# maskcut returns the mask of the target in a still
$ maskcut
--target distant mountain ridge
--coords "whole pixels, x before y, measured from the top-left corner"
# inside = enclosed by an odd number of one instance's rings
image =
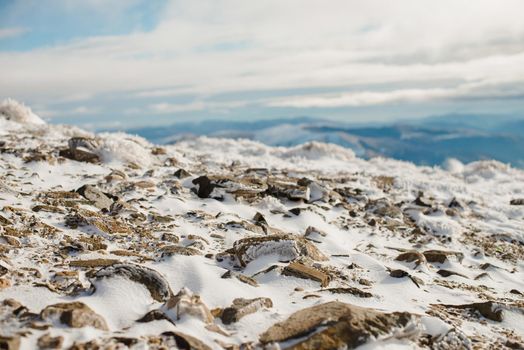
[[[221,137],[238,139],[243,138],[257,141],[273,146],[292,146],[311,141],[318,141],[337,144],[352,149],[360,157],[367,158],[382,156],[409,161],[421,165],[439,165],[449,158],[455,158],[466,163],[478,160],[493,159],[519,167],[524,168],[524,118],[504,116],[447,115],[390,124],[352,124],[307,117],[282,119],[260,120],[251,122],[215,120],[199,122],[185,122],[162,127],[148,127],[129,129],[124,131],[139,135],[153,142],[163,144],[173,143],[180,140],[200,136]]]

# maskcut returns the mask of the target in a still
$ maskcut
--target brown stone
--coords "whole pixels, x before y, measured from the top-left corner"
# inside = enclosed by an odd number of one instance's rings
[[[78,260],[71,261],[69,262],[69,266],[74,267],[103,267],[110,266],[114,264],[119,263],[119,260],[113,259],[97,258],[99,259]]]
[[[49,333],[47,333],[38,338],[37,345],[40,349],[61,349],[64,339],[62,336],[51,337]]]
[[[109,330],[106,322],[102,316],[96,313],[89,307],[85,304],[81,302],[72,302],[70,303],[60,303],[48,306],[41,311],[40,316],[43,320],[50,321],[57,319],[62,323],[72,328],[79,328],[91,326],[91,327],[103,330]]]
[[[415,262],[416,266],[420,265],[421,264],[426,263],[426,257],[421,253],[417,251],[413,250],[409,251],[404,252],[397,256],[395,260],[400,261],[411,262]]]
[[[451,257],[455,257],[458,261],[463,261],[461,260],[465,257],[464,256],[461,252],[450,251],[434,250],[428,250],[423,252],[423,254],[428,262],[433,263],[443,263]]]
[[[361,307],[340,302],[333,301],[304,309],[294,313],[287,320],[277,323],[261,334],[259,339],[263,344],[296,340],[293,344],[285,349],[306,350],[337,349],[342,348],[353,349],[365,343],[371,338],[376,338],[390,334],[393,329],[399,330],[418,320],[418,317],[406,312],[384,313],[374,309]]]
[[[282,272],[282,274],[287,276],[291,276],[304,279],[310,279],[315,281],[320,282],[321,286],[325,287],[329,284],[330,280],[330,276],[327,274],[319,270],[301,263],[297,262],[293,262],[286,266]]]
[[[0,335],[0,349],[5,350],[18,350],[20,347],[20,337],[18,336],[4,336]]]
[[[10,280],[9,280],[5,278],[0,278],[0,290],[8,288],[12,285],[11,284]]]
[[[100,157],[96,154],[79,149],[63,149],[59,151],[59,156],[76,161],[84,162],[93,163],[95,164],[100,162]]]

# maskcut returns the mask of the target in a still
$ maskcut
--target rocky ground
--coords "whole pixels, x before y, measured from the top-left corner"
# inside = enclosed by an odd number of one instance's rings
[[[446,171],[387,159],[358,160],[351,151],[332,145],[312,143],[292,148],[272,148],[253,142],[201,138],[160,148],[140,138],[122,134],[92,134],[74,127],[45,125],[26,108],[11,101],[0,109],[0,349],[125,349],[356,349],[524,349],[524,172],[493,161],[470,163],[449,162]]]

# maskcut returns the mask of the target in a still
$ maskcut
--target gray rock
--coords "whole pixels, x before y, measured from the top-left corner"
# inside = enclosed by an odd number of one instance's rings
[[[238,298],[234,299],[232,305],[224,309],[221,316],[221,319],[224,324],[230,324],[238,321],[242,318],[259,310],[263,308],[269,308],[273,306],[271,299],[262,297],[258,298],[250,299]]]

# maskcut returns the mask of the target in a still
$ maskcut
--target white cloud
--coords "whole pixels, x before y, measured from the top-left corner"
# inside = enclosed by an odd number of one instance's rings
[[[17,37],[24,34],[24,33],[28,32],[28,28],[18,27],[14,27],[10,28],[0,28],[0,40],[3,39]]]
[[[20,53],[0,53],[0,67],[3,78],[0,82],[0,94],[43,102],[69,95],[92,95],[119,92],[129,93],[144,99],[193,94],[201,98],[221,93],[251,90],[278,90],[311,88],[346,89],[360,92],[295,97],[271,102],[272,106],[355,106],[489,95],[500,97],[514,92],[498,88],[509,79],[516,85],[524,83],[524,3],[520,0],[440,0],[398,0],[394,6],[387,0],[333,0],[328,3],[320,0],[269,0],[256,2],[240,0],[203,0],[199,1],[171,1],[165,10],[161,21],[153,32],[138,32],[123,36],[89,38],[66,45]],[[214,107],[210,103],[196,102],[184,106],[154,102],[149,110],[158,113],[171,113],[184,110],[201,110]],[[467,85],[481,81],[481,86],[470,91]],[[380,84],[387,84],[389,90],[377,89]]]
[[[228,110],[234,108],[243,107],[250,103],[243,101],[214,102],[206,101],[194,101],[196,102],[178,104],[168,103],[163,103],[153,104],[149,106],[148,110],[155,113],[160,114],[171,114],[175,113],[186,112],[201,111],[206,110],[218,112],[224,112]]]

